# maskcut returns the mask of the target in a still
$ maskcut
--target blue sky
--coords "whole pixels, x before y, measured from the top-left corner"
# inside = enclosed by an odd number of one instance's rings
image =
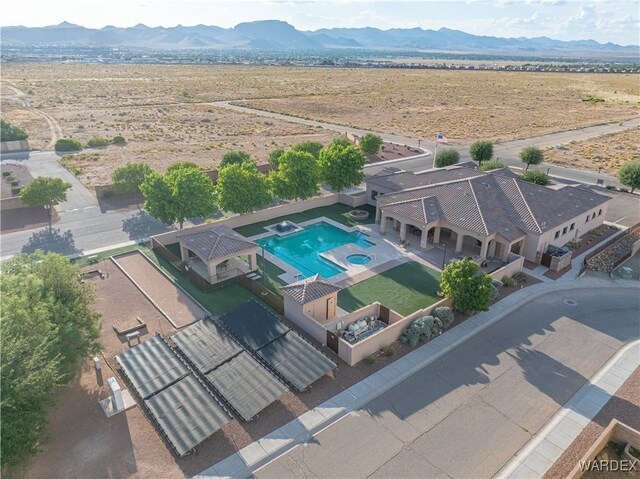
[[[514,0],[418,1],[282,0],[254,1],[244,0],[66,0],[22,0],[2,3],[2,25],[44,26],[58,23],[64,20],[94,28],[107,25],[130,26],[141,23],[151,26],[164,26],[204,24],[230,27],[244,21],[271,19],[285,20],[301,30],[314,30],[319,28],[372,26],[384,29],[418,27],[436,29],[443,27],[458,29],[474,34],[507,37],[525,37],[544,36],[565,40],[586,39],[624,44],[638,44],[640,33],[638,0],[605,0],[595,1],[565,0]]]

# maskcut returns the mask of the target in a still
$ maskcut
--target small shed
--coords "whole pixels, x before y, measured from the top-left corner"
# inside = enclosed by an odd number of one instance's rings
[[[248,273],[257,269],[257,262],[256,257],[259,246],[243,237],[226,226],[219,226],[209,229],[201,230],[196,232],[179,234],[175,237],[179,240],[182,262],[212,284],[240,275]]]

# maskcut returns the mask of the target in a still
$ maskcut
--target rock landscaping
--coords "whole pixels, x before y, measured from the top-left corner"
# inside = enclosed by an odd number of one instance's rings
[[[626,235],[587,261],[587,268],[594,271],[609,272],[613,270],[625,256],[629,255],[635,242],[640,240],[640,228]]]

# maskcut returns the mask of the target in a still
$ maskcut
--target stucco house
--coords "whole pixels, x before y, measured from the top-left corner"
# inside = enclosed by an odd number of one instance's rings
[[[525,182],[507,168],[486,173],[464,165],[418,172],[384,170],[366,179],[368,204],[376,206],[376,220],[383,235],[392,230],[399,232],[399,241],[406,241],[409,235],[420,238],[420,248],[428,249],[430,244],[449,243],[457,253],[471,254],[482,259],[491,258],[506,261],[510,253],[520,254],[530,261],[539,263],[543,253],[551,246],[561,247],[590,230],[602,224],[611,198],[601,195],[582,185],[576,186],[545,187]]]

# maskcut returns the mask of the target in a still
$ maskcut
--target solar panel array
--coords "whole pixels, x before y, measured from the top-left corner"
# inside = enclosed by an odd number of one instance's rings
[[[172,339],[178,348],[237,413],[243,420],[249,420],[285,393],[289,389],[248,352],[243,349],[220,325],[210,318],[205,318],[173,336]]]
[[[295,331],[291,330],[271,312],[257,302],[252,300],[220,318],[227,327],[270,365],[279,374],[297,390],[302,391],[333,369],[337,367],[335,363],[301,337]]]
[[[185,455],[203,441],[231,421],[231,417],[211,394],[189,370],[167,343],[157,335],[115,356],[117,361],[167,439],[181,457]]]

